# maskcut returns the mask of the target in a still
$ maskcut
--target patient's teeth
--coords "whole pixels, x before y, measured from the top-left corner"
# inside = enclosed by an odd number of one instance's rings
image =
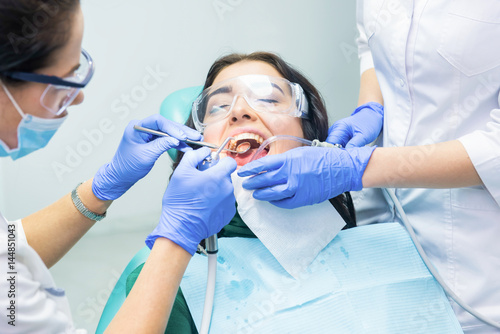
[[[236,145],[238,141],[243,140],[249,140],[247,139],[255,140],[257,143],[262,144],[264,140],[260,135],[253,133],[242,133],[234,136],[234,141],[233,139],[230,143],[231,150],[232,149],[236,148]]]

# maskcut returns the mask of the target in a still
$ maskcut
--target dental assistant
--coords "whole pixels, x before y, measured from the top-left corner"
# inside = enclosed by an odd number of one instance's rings
[[[200,140],[202,135],[193,130],[169,121],[158,115],[139,121],[132,121],[127,127],[117,151],[111,161],[100,168],[93,178],[76,186],[73,191],[48,207],[21,220],[10,222],[0,213],[0,307],[2,311],[0,322],[0,333],[86,333],[74,328],[68,303],[63,290],[57,287],[48,269],[53,265],[98,221],[104,218],[108,207],[139,180],[147,175],[160,155],[172,147],[185,152],[185,157],[174,174],[164,195],[162,215],[155,233],[156,242],[134,289],[108,328],[109,333],[147,333],[163,331],[183,273],[194,251],[201,240],[219,231],[235,214],[235,203],[230,176],[237,164],[230,158],[222,159],[219,164],[204,172],[198,171],[196,167],[210,153],[209,149],[192,150],[183,143],[183,139]],[[67,107],[83,102],[82,90],[93,76],[94,66],[91,55],[81,48],[83,32],[83,18],[79,0],[38,1],[28,0],[0,0],[0,156],[18,159],[45,146],[68,116]],[[132,130],[136,124],[166,132],[173,137],[160,138]],[[43,17],[46,21],[36,34],[26,35],[28,20]],[[207,182],[217,182],[218,186],[208,197],[200,193],[198,186]]]
[[[364,189],[356,200],[358,224],[400,220],[390,201],[385,198],[380,188],[398,188],[396,192],[428,256],[452,290],[477,311],[495,321],[500,322],[500,162],[500,44],[495,42],[500,40],[500,4],[495,0],[464,1],[385,1],[357,0],[358,47],[361,66],[361,81],[359,106],[350,117],[336,122],[330,129],[328,142],[342,144],[346,149],[323,150],[315,148],[302,148],[289,151],[280,156],[266,157],[245,166],[238,173],[242,176],[254,175],[262,171],[268,172],[255,176],[243,185],[248,189],[255,189],[254,198],[270,201],[276,205],[289,208],[317,203],[343,192]],[[465,333],[500,333],[497,329],[483,323],[451,302]],[[376,146],[363,146],[375,140]],[[315,191],[316,197],[308,196]]]

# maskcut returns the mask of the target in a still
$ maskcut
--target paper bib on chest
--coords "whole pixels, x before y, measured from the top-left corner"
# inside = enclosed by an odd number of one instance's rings
[[[278,333],[302,334],[307,333],[351,333],[355,334],[394,333],[450,334],[463,333],[444,293],[422,262],[405,230],[397,223],[387,223],[354,228],[343,231],[322,251],[307,270],[297,279],[291,278],[258,239],[234,238],[219,239],[219,251],[214,308],[210,331],[217,334]],[[181,287],[198,330],[201,322],[206,284],[207,257],[195,255],[189,265],[182,281]]]
[[[253,192],[241,187],[244,178],[238,177],[234,172],[232,179],[235,191],[235,197],[238,204],[238,212],[245,223],[259,239],[289,274],[296,278],[311,264],[316,257],[331,241],[345,225],[344,220],[328,200],[319,204],[292,209],[285,209],[277,207],[268,202],[257,200],[252,196]]]

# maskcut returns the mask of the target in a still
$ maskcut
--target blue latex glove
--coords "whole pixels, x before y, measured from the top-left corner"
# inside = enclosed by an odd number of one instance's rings
[[[330,128],[328,137],[326,141],[333,144],[340,144],[344,147],[348,148],[365,146],[365,145],[374,141],[379,135],[383,126],[384,109],[381,104],[374,102],[370,102],[360,106],[348,117],[335,122]]]
[[[201,148],[194,151],[187,152],[174,172],[163,198],[163,207],[160,221],[156,228],[146,239],[147,246],[151,249],[157,237],[165,237],[179,245],[192,255],[194,254],[200,241],[218,232],[232,219],[236,212],[234,190],[231,179],[231,173],[236,170],[237,164],[231,157],[223,158],[214,166],[204,171],[196,169],[199,163],[211,153],[209,148]]]
[[[101,167],[95,175],[92,184],[93,193],[101,200],[112,200],[116,199],[126,192],[132,185],[149,173],[158,158],[171,147],[185,152],[192,149],[180,140],[188,139],[195,140],[201,140],[202,137],[200,133],[183,125],[168,120],[160,115],[153,115],[140,121],[136,120],[131,121],[127,126],[119,146],[111,162]],[[160,137],[134,130],[134,125],[138,125],[167,133],[173,137]]]
[[[242,167],[238,172],[240,177],[255,175],[243,182],[243,188],[254,191],[253,195],[255,199],[267,201],[279,207],[288,209],[320,203],[348,191],[362,190],[362,177],[371,155],[375,147],[367,147],[349,149],[314,147],[302,147],[293,149],[281,154],[267,156],[249,163]]]

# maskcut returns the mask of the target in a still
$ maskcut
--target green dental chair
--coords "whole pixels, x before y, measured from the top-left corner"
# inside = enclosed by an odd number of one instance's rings
[[[126,280],[130,273],[139,265],[145,262],[151,250],[145,246],[138,251],[125,268],[110,295],[104,308],[96,330],[98,334],[103,333],[120,308],[126,298]],[[183,89],[174,92],[167,96],[160,106],[160,114],[170,120],[183,124],[187,121],[191,111],[191,107],[192,103],[202,91],[202,86],[196,86]],[[172,160],[176,159],[177,152],[174,148],[168,151],[168,153]]]

